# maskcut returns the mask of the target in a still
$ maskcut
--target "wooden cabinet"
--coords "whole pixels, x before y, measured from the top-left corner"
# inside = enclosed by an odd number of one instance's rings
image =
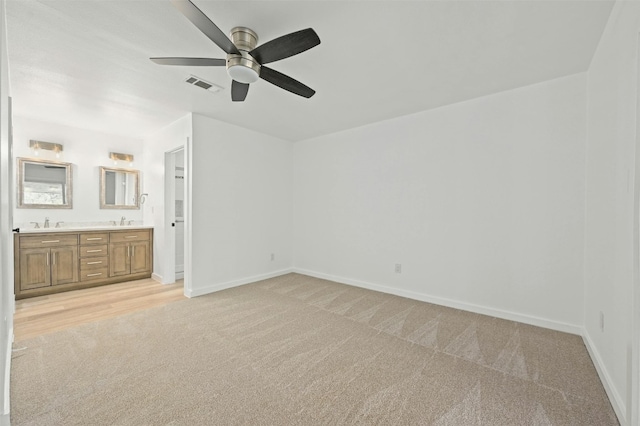
[[[77,238],[69,238],[65,236],[61,238],[47,235],[39,238],[26,238],[24,242],[26,248],[22,249],[17,253],[18,261],[21,267],[18,275],[16,270],[16,278],[20,279],[21,290],[26,290],[78,282],[78,263]],[[75,242],[76,245],[67,245]]]
[[[36,296],[75,289],[150,277],[152,270],[152,248],[153,234],[151,229],[129,229],[100,231],[15,234],[14,239],[15,261],[15,293],[17,299]]]
[[[80,279],[84,282],[88,281],[101,280],[108,278],[109,259],[108,252],[109,232],[91,233],[80,233]]]
[[[69,246],[67,247],[61,247],[51,248],[51,281],[52,285],[57,285],[70,283],[74,283],[78,281],[78,246]]]
[[[110,263],[109,264],[109,277],[132,275],[130,274],[151,273],[151,248],[150,244],[151,234],[147,229],[142,231],[136,231],[111,233],[110,239],[109,252]]]
[[[20,290],[28,290],[41,287],[50,286],[51,282],[51,272],[49,264],[50,248],[39,249],[35,248],[33,249],[24,249],[19,251],[19,261],[21,268],[18,275],[16,270],[16,278],[20,276]]]
[[[113,243],[109,245],[109,258],[110,256],[109,273],[110,276],[118,276],[130,274],[130,243]]]
[[[112,243],[110,246],[110,264],[109,276],[115,276],[143,273],[149,271],[151,262],[150,255],[151,254],[149,241],[138,241],[129,243]]]
[[[150,272],[151,264],[151,257],[150,259],[151,251],[149,241],[138,241],[131,243],[130,274],[136,274],[141,273]]]

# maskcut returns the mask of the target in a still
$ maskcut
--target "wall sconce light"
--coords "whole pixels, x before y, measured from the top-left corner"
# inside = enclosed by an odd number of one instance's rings
[[[61,153],[63,150],[63,145],[61,144],[34,140],[30,140],[29,145],[33,152],[35,156],[38,156],[40,150],[45,150],[54,151],[56,158],[60,158]]]
[[[117,165],[119,160],[120,161],[127,162],[131,168],[131,166],[133,166],[134,157],[132,154],[128,154],[120,153],[110,152],[109,157],[111,159],[114,161],[114,165]]]

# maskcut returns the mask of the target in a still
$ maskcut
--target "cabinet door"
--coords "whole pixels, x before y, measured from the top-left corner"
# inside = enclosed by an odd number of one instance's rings
[[[131,258],[130,262],[131,268],[130,272],[133,274],[137,273],[150,272],[150,246],[149,241],[139,241],[131,243]]]
[[[78,246],[67,246],[65,247],[61,247],[51,248],[51,281],[52,285],[71,283],[78,282],[79,273],[78,256]]]
[[[109,245],[109,276],[111,277],[131,274],[130,273],[130,255],[129,257],[130,250],[129,243],[113,243]]]
[[[26,290],[49,286],[51,285],[50,266],[50,250],[47,248],[35,248],[33,249],[21,249],[19,254],[20,258],[20,290]]]

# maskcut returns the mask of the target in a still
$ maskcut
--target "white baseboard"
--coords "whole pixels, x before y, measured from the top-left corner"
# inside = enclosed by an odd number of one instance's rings
[[[155,273],[152,273],[152,274],[151,278],[156,281],[162,284],[168,284],[163,282],[163,276]],[[175,274],[175,278],[176,280],[183,279],[184,277],[184,271],[182,272],[176,272]]]
[[[492,308],[434,296],[430,295],[371,283],[353,279],[340,277],[309,270],[293,267],[292,272],[363,288],[435,304],[476,313],[527,324],[578,335],[582,335],[582,327],[572,324],[565,323],[499,309]]]
[[[219,284],[188,290],[185,289],[185,296],[190,297],[195,297],[243,285],[279,276],[294,272],[291,268],[284,269],[264,274],[248,277]]]
[[[626,416],[626,404],[616,389],[610,376],[604,364],[598,351],[586,329],[583,329],[582,337],[588,352],[590,356],[611,403],[621,425],[621,426],[625,426],[628,424]]]

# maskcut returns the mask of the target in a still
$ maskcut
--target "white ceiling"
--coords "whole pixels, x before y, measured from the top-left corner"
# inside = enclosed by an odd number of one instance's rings
[[[147,58],[157,56],[225,57],[224,53],[177,11],[167,0],[126,1],[108,0],[7,0],[10,77],[15,114],[88,129],[140,138],[192,111],[287,140],[297,141],[588,70],[614,1],[453,1],[193,1],[225,32],[240,24],[258,32],[260,43],[303,28],[313,27],[323,43],[307,52],[269,65],[317,90],[315,97],[304,99],[261,80],[252,84],[245,103],[230,102],[230,80],[224,68],[167,67],[154,64]],[[191,73],[225,88],[215,95],[183,82]]]

